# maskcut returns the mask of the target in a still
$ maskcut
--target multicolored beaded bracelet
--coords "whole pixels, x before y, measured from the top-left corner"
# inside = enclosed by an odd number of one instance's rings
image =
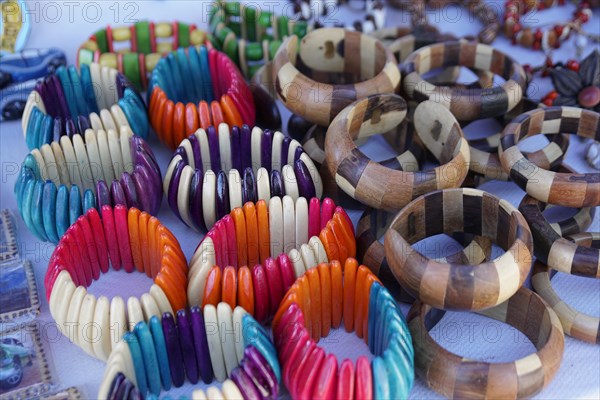
[[[121,204],[154,214],[158,212],[162,199],[161,174],[159,166],[151,149],[142,138],[134,136],[129,128],[121,127],[120,134],[111,129],[107,131],[87,129],[84,136],[77,134],[71,138],[64,136],[58,141],[43,145],[40,149],[34,149],[25,159],[15,186],[15,193],[20,213],[26,225],[39,240],[57,243],[70,226],[86,211],[92,207],[100,211],[105,204],[110,206]]]
[[[198,246],[190,262],[188,293],[189,305],[203,305],[226,301],[233,307],[240,305],[262,323],[271,320],[286,290],[292,285],[293,281],[318,264],[330,260],[343,260],[356,255],[356,245],[351,220],[342,208],[335,205],[331,199],[325,199],[321,202],[315,197],[308,202],[305,198],[299,198],[295,201],[289,196],[272,198],[268,205],[263,199],[255,204],[248,202],[241,208],[237,208],[215,224]]]
[[[136,209],[118,205],[113,208],[109,206],[103,206],[100,213],[92,208],[79,218],[65,233],[52,254],[44,282],[51,313],[60,331],[90,355],[105,361],[117,345],[110,340],[115,329],[119,338],[139,321],[147,321],[153,316],[179,309],[186,306],[185,291],[187,284],[187,265],[185,257],[176,238],[158,219]],[[97,297],[87,292],[87,288],[104,273],[108,272],[110,266],[116,270],[124,269],[128,273],[136,271],[144,273],[155,281],[150,290],[139,298],[129,297],[126,304],[119,295],[110,300],[104,296]]]
[[[152,126],[159,137],[168,147],[175,149],[180,142],[200,128],[206,129],[210,126],[219,126],[223,121],[230,126],[253,125],[255,120],[255,106],[251,92],[236,66],[225,54],[201,45],[198,50],[194,47],[181,48],[160,60],[153,71],[149,86],[149,108]]]
[[[348,31],[341,28],[323,28],[309,33],[302,40],[301,47],[297,36],[292,36],[283,43],[273,61],[273,79],[278,96],[287,108],[311,122],[319,125],[328,126],[334,118],[341,110],[354,101],[378,93],[394,93],[400,82],[400,74],[394,56],[376,39],[358,32]]]
[[[274,338],[282,368],[282,379],[293,399],[309,398],[376,399],[407,398],[414,380],[412,339],[404,318],[395,300],[366,266],[359,266],[356,260],[348,258],[343,265],[338,261],[320,264],[295,281],[282,302],[273,323]],[[351,360],[345,359],[338,368],[338,361],[335,355],[326,353],[317,343],[321,337],[326,337],[332,328],[339,328],[343,321],[346,332],[355,331],[357,336],[363,339],[375,357],[371,363],[365,356],[359,357],[355,365]]]
[[[23,113],[22,122],[23,133],[30,150],[59,139],[64,135],[71,137],[77,133],[84,134],[87,129],[102,130],[117,129],[123,126],[129,127],[139,137],[146,138],[149,130],[148,118],[145,105],[139,94],[131,85],[124,76],[115,69],[94,64],[82,65],[79,73],[74,66],[57,68],[56,73],[37,82],[34,90],[30,93]]]
[[[322,196],[322,182],[316,167],[297,141],[286,137],[279,131],[273,132],[255,127],[251,130],[247,125],[230,127],[223,123],[217,128],[211,126],[206,130],[198,129],[194,134],[183,140],[175,152],[165,174],[164,189],[167,194],[170,207],[185,224],[197,230],[211,229],[215,222],[223,217],[236,207],[240,207],[248,201],[268,200],[274,196],[289,195],[294,200],[301,196],[309,199]]]
[[[600,318],[582,313],[571,307],[568,303],[561,299],[552,286],[551,279],[556,272],[538,260],[534,264],[531,280],[533,288],[550,306],[556,313],[561,322],[565,333],[575,338],[591,343],[600,344]],[[592,247],[596,249],[600,249],[600,234],[584,232],[567,237],[579,246]]]
[[[436,308],[458,310],[479,310],[492,307],[504,302],[514,294],[523,283],[529,272],[533,256],[533,238],[524,216],[508,202],[481,190],[463,188],[434,191],[418,198],[403,208],[393,221],[385,236],[384,243],[386,258],[394,276],[412,296]],[[449,263],[432,260],[413,249],[411,244],[440,233],[464,232],[487,237],[506,251],[503,255],[493,260],[475,266],[458,263]]]
[[[128,400],[127,392],[135,388],[144,399],[157,399],[162,389],[182,386],[186,378],[193,384],[197,384],[200,379],[207,384],[215,379],[222,382],[222,388],[210,387],[207,392],[209,398],[246,399],[276,399],[279,391],[281,372],[275,348],[267,332],[241,307],[232,308],[226,303],[220,303],[216,306],[210,305],[203,308],[193,307],[188,311],[180,309],[175,316],[168,311],[161,316],[152,316],[147,323],[143,321],[137,323],[133,331],[125,334],[109,358],[98,395],[99,399]],[[201,389],[192,393],[192,399],[207,399],[206,395]]]
[[[584,174],[570,173],[558,173],[540,168],[525,158],[517,144],[525,138],[542,133],[551,134],[570,133],[585,138],[600,140],[600,113],[573,107],[549,107],[544,109],[537,109],[521,114],[508,124],[503,131],[499,149],[500,160],[504,169],[508,173],[515,183],[533,197],[540,201],[552,204],[578,208],[583,207],[591,207],[600,205],[600,173],[588,173]]]
[[[420,139],[441,165],[432,170],[411,172],[405,171],[397,171],[379,163],[373,162],[358,149],[354,141],[368,137],[374,134],[387,131],[401,123],[406,115],[406,102],[399,96],[392,94],[370,96],[355,102],[343,110],[333,121],[328,129],[325,141],[326,163],[330,175],[344,192],[364,204],[377,209],[398,210],[420,195],[436,189],[458,187],[466,177],[470,158],[468,144],[456,119],[444,106],[431,101],[421,102],[414,113],[414,127]]]
[[[452,353],[445,349],[428,332],[438,323],[445,313],[419,301],[412,306],[407,319],[413,340],[415,356],[415,369],[419,377],[432,389],[449,398],[479,399],[483,397],[512,399],[533,397],[551,382],[561,364],[564,348],[564,335],[561,323],[556,314],[538,295],[523,286],[508,300],[497,306],[477,313],[512,326],[525,334],[538,351],[515,361],[509,362],[488,362],[466,358]]]
[[[205,32],[199,29],[194,25],[175,21],[171,23],[163,22],[157,23],[146,21],[141,21],[129,26],[112,27],[108,25],[93,34],[80,46],[77,56],[77,66],[94,62],[107,67],[118,69],[124,75],[140,90],[146,90],[148,83],[148,79],[159,60],[165,55],[181,47],[197,46],[207,43],[209,38]]]

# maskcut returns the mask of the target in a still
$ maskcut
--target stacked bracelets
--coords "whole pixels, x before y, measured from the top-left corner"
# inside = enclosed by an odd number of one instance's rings
[[[299,197],[310,199],[315,196],[321,198],[323,189],[320,176],[313,163],[297,141],[286,137],[279,131],[273,132],[255,127],[251,130],[247,125],[229,127],[225,124],[220,124],[217,128],[210,126],[207,130],[199,129],[192,135],[182,141],[168,166],[164,181],[164,189],[167,194],[170,207],[185,224],[198,230],[210,229],[216,221],[222,218],[232,210],[248,202],[267,201],[273,196],[289,195],[294,200]]]
[[[29,149],[38,148],[66,134],[70,137],[77,133],[82,134],[89,128],[96,130],[118,129],[122,126],[130,127],[135,134],[145,138],[148,134],[149,126],[145,105],[140,96],[123,75],[115,69],[93,63],[89,65],[82,65],[79,74],[74,66],[57,68],[56,73],[38,82],[28,98],[22,117],[22,128]]]
[[[194,46],[187,49],[180,48],[159,61],[153,71],[148,90],[149,98],[149,108],[152,126],[161,140],[169,147],[173,149],[185,138],[193,133],[199,128],[205,129],[212,125],[216,126],[225,121],[229,126],[246,124],[253,125],[255,118],[255,108],[251,92],[237,68],[225,54],[213,49],[208,49],[201,45],[198,50]]]
[[[145,21],[140,21],[130,26],[113,27],[109,25],[90,36],[87,41],[82,44],[78,51],[77,62],[79,66],[95,62],[107,67],[118,69],[124,75],[140,90],[146,90],[149,76],[162,56],[181,47],[196,46],[206,43],[208,35],[194,25],[178,22],[169,23],[165,22],[157,23]]]
[[[320,264],[295,281],[287,293],[275,317],[273,324],[274,340],[277,347],[282,369],[282,379],[293,399],[309,398],[374,399],[407,398],[414,381],[412,342],[404,318],[394,299],[367,267],[358,264],[355,259],[347,259],[343,265],[338,261]],[[349,359],[344,360],[339,367],[336,355],[326,353],[317,343],[320,338],[328,335],[331,328],[338,328],[343,323],[347,332],[355,331],[358,337],[363,338],[371,351],[376,356],[371,363],[366,357],[360,357],[355,364]]]
[[[200,378],[204,383],[212,383],[213,377],[223,383],[221,389],[210,387],[206,394],[201,390],[193,391],[192,399],[220,398],[225,399],[276,399],[279,391],[280,368],[274,346],[267,332],[241,307],[233,309],[225,302],[215,306],[210,305],[203,308],[193,307],[188,311],[180,309],[175,316],[169,312],[150,318],[148,323],[139,321],[132,332],[126,333],[109,358],[98,395],[99,399],[126,400],[132,398],[158,399],[161,389],[168,390],[172,387],[181,387],[186,377],[193,384],[197,384]],[[130,396],[131,391],[138,391],[138,396]]]
[[[262,200],[255,203],[246,203],[243,208],[237,208],[215,224],[198,246],[190,262],[188,293],[189,305],[205,305],[225,301],[233,307],[240,304],[261,323],[266,322],[273,316],[286,290],[292,285],[293,281],[318,264],[330,260],[344,260],[357,254],[352,223],[343,209],[337,206],[328,198],[321,202],[316,198],[311,199],[309,204],[303,197],[294,201],[290,196],[272,198],[268,205]]]
[[[117,344],[111,342],[111,331],[115,330],[118,338],[141,320],[147,321],[153,316],[179,309],[186,306],[185,291],[187,284],[187,267],[185,257],[174,235],[154,217],[139,210],[118,205],[114,209],[108,206],[102,207],[101,215],[93,208],[75,222],[62,237],[51,257],[44,282],[51,313],[59,328],[74,343],[93,356],[105,360]],[[129,297],[126,304],[119,295],[109,301],[104,295],[97,298],[86,290],[103,273],[107,273],[111,265],[116,271],[122,268],[129,273],[135,270],[144,273],[155,281],[149,292],[140,297]],[[70,326],[77,326],[73,332]]]
[[[77,134],[72,137],[64,136],[58,141],[43,145],[40,149],[34,149],[25,159],[15,186],[15,192],[20,213],[27,227],[41,240],[57,243],[69,226],[75,222],[82,213],[91,208],[101,209],[103,205],[113,205],[122,204],[128,207],[136,207],[151,214],[156,214],[162,200],[161,176],[160,169],[152,151],[143,139],[134,136],[129,128],[122,127],[119,135],[113,128],[107,131],[87,129],[84,136]]]

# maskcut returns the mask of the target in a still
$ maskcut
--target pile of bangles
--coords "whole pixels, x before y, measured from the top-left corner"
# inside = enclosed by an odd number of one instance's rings
[[[51,315],[63,335],[89,355],[106,363],[97,399],[157,399],[187,383],[203,386],[180,398],[203,399],[406,399],[417,381],[448,398],[527,398],[543,391],[557,374],[567,345],[563,335],[600,345],[600,318],[580,312],[560,297],[550,281],[556,271],[600,280],[600,232],[588,232],[600,204],[600,172],[577,172],[565,162],[571,134],[591,143],[588,158],[592,169],[600,160],[600,53],[596,48],[577,61],[552,62],[552,49],[595,38],[583,29],[598,5],[576,0],[572,20],[546,30],[525,24],[527,12],[564,5],[565,1],[507,0],[503,18],[490,10],[483,1],[452,1],[482,21],[483,29],[476,37],[456,37],[428,24],[427,8],[445,8],[451,1],[351,1],[291,0],[283,7],[265,10],[253,3],[217,0],[209,8],[206,32],[199,24],[143,21],[96,31],[79,47],[76,66],[62,66],[36,84],[27,101],[21,123],[29,153],[23,161],[14,188],[21,219],[38,240],[55,244],[45,275],[44,285]],[[462,357],[445,349],[431,332],[447,311],[473,312],[512,326],[532,342],[534,351],[515,361],[496,363]],[[142,296],[96,296],[87,289],[110,270],[143,273],[153,282]],[[341,329],[362,339],[371,355],[339,361],[322,339]],[[516,44],[547,53],[542,67],[527,66],[492,45],[501,33]],[[173,213],[183,224],[180,228],[198,244],[189,260],[176,235],[156,217],[160,213]],[[502,181],[525,193],[518,206],[485,190],[489,181]],[[433,258],[425,255],[417,244],[441,234],[453,243]],[[540,100],[528,97],[531,82],[540,75],[550,76],[555,89]],[[346,7],[364,18],[351,24],[330,23],[332,8]],[[387,6],[410,13],[410,26],[386,27]],[[491,119],[501,127],[473,140],[464,133],[472,124]],[[362,145],[378,140],[398,155],[384,160]],[[573,209],[570,217],[551,222],[545,211],[557,206]],[[523,151],[519,143],[535,135],[544,145],[537,151]],[[152,149],[164,145],[173,152],[169,162],[161,164]],[[468,85],[459,79],[462,70],[470,70],[477,79]],[[292,113],[286,130],[282,126],[281,105]],[[398,303],[411,305],[405,316]]]

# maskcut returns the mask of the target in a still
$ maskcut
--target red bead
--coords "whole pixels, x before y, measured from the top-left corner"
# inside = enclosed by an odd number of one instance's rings
[[[564,26],[560,25],[555,25],[554,28],[554,30],[557,36],[563,35],[562,34],[564,30]]]
[[[288,290],[293,284],[296,278],[292,263],[287,254],[283,253],[278,256],[277,261],[279,266],[282,279],[283,289],[284,295]]]
[[[73,252],[79,253],[81,264],[76,264],[76,268],[84,272],[84,281],[86,286],[89,287],[92,282],[92,277],[91,264],[89,258],[88,252],[85,248],[85,241],[81,227],[79,224],[76,223],[72,225],[73,230],[72,231],[77,247]],[[119,240],[117,237],[117,243]],[[117,232],[119,231],[117,228]]]
[[[322,364],[316,380],[314,389],[312,393],[312,398],[318,400],[327,400],[336,398],[337,380],[338,382],[337,373],[338,365],[337,358],[332,354],[328,354]]]
[[[89,268],[91,271],[93,280],[99,279],[100,273],[100,267],[98,253],[96,249],[96,246],[90,224],[87,215],[83,215],[78,218],[76,223],[80,225],[88,255],[90,263]]]
[[[116,238],[116,232],[113,215],[113,210],[109,205],[103,206],[101,211],[104,231],[105,233],[105,238],[108,238],[107,243],[110,261],[112,266],[114,270],[120,270],[121,266],[121,260],[119,251],[119,247],[118,243],[113,239]]]
[[[228,252],[227,257],[227,266],[233,266],[237,272],[238,267],[237,258],[237,241],[235,227],[233,220],[229,214],[222,218],[225,228],[227,243]]]
[[[102,273],[106,273],[108,270],[110,265],[109,262],[109,257],[107,247],[107,243],[104,234],[102,223],[100,216],[98,212],[95,208],[90,208],[86,214],[88,217],[96,245],[97,252],[99,257],[100,269]]]
[[[369,400],[373,398],[373,385],[371,365],[369,361],[366,357],[362,356],[358,358],[356,365],[356,373],[355,394],[354,398],[358,399]]]
[[[517,23],[516,24],[512,26],[514,27],[512,28],[513,34],[514,34],[518,33],[522,28],[521,24]]]
[[[321,209],[320,200],[315,197],[310,200],[309,207],[309,219],[308,234],[309,238],[314,236],[318,236],[321,229],[321,218],[320,207]]]
[[[354,365],[351,359],[345,359],[340,366],[339,371],[337,394],[337,399],[349,399],[354,398],[355,375],[354,370]]]
[[[325,352],[320,346],[316,346],[311,353],[306,363],[302,364],[296,395],[292,397],[303,400],[312,400],[311,393],[315,385],[321,366],[325,358]]]
[[[299,345],[292,355],[287,365],[290,369],[289,376],[289,381],[285,383],[288,389],[293,398],[297,398],[297,392],[298,386],[304,384],[300,379],[300,374],[302,371],[302,366],[309,362],[310,357],[317,346],[314,340],[310,339],[304,343]]]
[[[579,20],[583,23],[585,23],[589,21],[589,16],[587,14],[583,13],[581,13],[581,17],[580,15]]]
[[[331,219],[335,210],[336,206],[332,199],[328,198],[325,198],[321,203],[321,228],[322,230]]]
[[[267,320],[270,308],[269,305],[269,290],[265,270],[259,263],[252,268],[252,277],[254,289],[255,301],[255,319],[262,324]]]
[[[549,99],[545,99],[543,102],[546,106],[550,106],[549,107],[553,105],[553,100]]]
[[[303,315],[297,303],[292,303],[288,308],[282,315],[277,326],[274,329],[274,335],[278,338],[281,343],[285,343],[293,333],[294,326],[298,325],[303,328],[304,322]],[[283,361],[283,353],[281,353],[280,356]]]
[[[572,60],[568,60],[565,67],[575,72],[578,72],[579,70],[579,63],[575,60],[574,60],[570,59]]]
[[[537,29],[536,30],[534,34],[534,38],[537,40],[541,40],[543,38],[543,34],[541,30],[539,28]]]
[[[546,99],[547,98],[554,100],[557,96],[558,98],[558,92],[556,91],[552,91],[546,95]]]
[[[269,294],[270,314],[271,316],[275,314],[284,295],[282,279],[279,267],[274,259],[269,257],[265,260],[264,267],[265,273],[267,280],[267,285]]]

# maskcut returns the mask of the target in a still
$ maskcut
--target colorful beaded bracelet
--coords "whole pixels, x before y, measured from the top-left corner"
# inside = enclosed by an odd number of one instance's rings
[[[403,89],[409,97],[419,102],[426,100],[432,100],[447,107],[458,120],[465,121],[501,116],[511,110],[520,102],[527,85],[526,75],[523,67],[507,55],[487,45],[472,42],[458,41],[434,44],[417,50],[410,55],[401,66],[403,81]],[[436,86],[423,79],[422,75],[437,67],[461,66],[478,70],[489,71],[502,77],[507,81],[500,86],[485,88],[471,88],[467,90],[445,86]]]
[[[323,190],[321,179],[315,165],[296,140],[291,140],[278,131],[273,132],[255,127],[251,130],[247,125],[230,128],[224,123],[217,128],[211,126],[206,130],[198,129],[196,133],[183,140],[175,152],[165,174],[164,189],[167,194],[170,207],[185,224],[197,230],[211,229],[215,222],[246,202],[267,201],[273,196],[289,195],[294,200],[301,196],[310,199],[315,196],[321,198]]]
[[[595,249],[588,247],[575,245],[572,241],[559,235],[556,230],[552,227],[543,214],[544,204],[530,196],[525,196],[520,204],[519,209],[529,224],[533,233],[535,254],[536,258],[553,269],[563,272],[577,275],[600,278],[600,249]],[[578,228],[586,221],[584,220],[574,225]],[[581,229],[571,229],[575,233]],[[571,232],[567,230],[566,234],[569,235]]]
[[[207,234],[197,247],[190,263],[188,291],[188,301],[190,305],[214,304],[220,301],[226,301],[233,307],[238,304],[243,307],[261,323],[271,320],[285,292],[295,279],[319,263],[331,260],[342,260],[357,255],[352,223],[345,211],[326,198],[321,202],[316,198],[311,198],[310,203],[304,198],[298,198],[295,202],[289,195],[282,198],[274,197],[268,204],[262,200],[255,204],[248,202],[241,208],[237,208],[218,222]]]
[[[584,174],[570,173],[557,173],[540,168],[536,166],[525,158],[517,145],[519,141],[531,136],[542,133],[549,134],[570,133],[585,138],[600,140],[600,113],[573,107],[549,107],[544,109],[537,109],[521,114],[508,124],[503,131],[499,149],[500,160],[504,169],[518,186],[524,190],[531,196],[542,202],[570,207],[591,207],[600,205],[600,173],[588,173]]]
[[[201,45],[198,50],[194,46],[187,49],[181,48],[160,60],[153,71],[149,86],[149,108],[152,126],[159,137],[168,147],[175,149],[180,142],[199,128],[205,129],[211,126],[219,126],[223,121],[230,126],[247,124],[253,126],[255,119],[255,107],[251,92],[237,68],[225,54]]]
[[[523,286],[507,301],[493,308],[477,312],[488,317],[510,325],[524,333],[536,348],[536,352],[512,362],[492,363],[470,359],[451,353],[440,345],[429,333],[445,313],[421,302],[416,302],[412,307],[407,318],[414,345],[416,373],[430,388],[449,398],[479,399],[483,397],[512,399],[532,397],[549,384],[560,366],[564,349],[564,334],[560,321],[555,313],[538,295]]]
[[[23,113],[22,122],[23,133],[30,150],[59,139],[65,134],[71,137],[75,134],[84,134],[87,129],[102,130],[116,129],[122,126],[127,126],[138,136],[146,139],[149,129],[148,118],[145,105],[140,96],[123,75],[113,68],[104,67],[94,63],[87,65],[82,65],[79,74],[74,66],[59,67],[55,73],[37,82],[34,90],[30,93]]]
[[[274,82],[279,97],[286,107],[312,123],[327,126],[339,112],[353,101],[378,93],[394,93],[400,82],[400,74],[394,56],[375,38],[356,32],[349,31],[339,28],[323,28],[305,35],[300,47],[298,37],[294,36],[286,39],[273,60]],[[341,83],[328,83],[337,81]]]
[[[414,200],[399,212],[386,233],[384,243],[386,258],[395,277],[412,296],[436,308],[458,310],[479,310],[495,306],[505,301],[513,295],[523,283],[529,272],[533,256],[533,240],[527,223],[519,211],[509,203],[481,190],[462,188],[431,192]],[[486,237],[506,251],[503,255],[493,260],[473,266],[460,263],[449,263],[432,260],[413,249],[411,244],[440,233],[465,232]]]
[[[152,316],[179,309],[186,306],[185,291],[187,284],[187,265],[185,257],[176,238],[158,219],[136,209],[118,205],[114,207],[102,206],[101,215],[92,207],[72,225],[62,237],[51,257],[44,283],[51,313],[61,332],[90,355],[105,360],[117,344],[110,341],[114,330],[119,338],[139,321],[147,321]],[[104,296],[97,297],[86,290],[95,280],[100,279],[100,274],[108,272],[110,266],[116,270],[124,269],[128,273],[136,271],[144,273],[155,281],[150,290],[139,298],[129,297],[126,304],[119,295],[110,300]],[[74,332],[69,327],[77,326]]]
[[[414,355],[411,337],[405,320],[396,302],[369,269],[350,258],[343,265],[337,260],[329,264],[323,263],[309,271],[292,285],[278,310],[273,323],[274,338],[282,368],[282,379],[293,399],[309,398],[376,399],[407,398],[414,381],[413,359]],[[343,321],[346,332],[355,331],[356,335],[364,340],[375,357],[371,363],[367,357],[360,356],[355,366],[351,360],[345,359],[338,368],[338,360],[334,354],[327,354],[317,343],[321,337],[326,337],[332,328],[339,328]]]
[[[251,5],[235,1],[226,1],[222,0],[213,4],[209,13],[210,28],[220,49],[239,66],[244,76],[250,79],[261,66],[273,59],[283,40],[291,34],[302,38],[313,28],[306,21],[296,18],[289,18],[283,15],[278,16],[270,12],[258,9],[255,4]]]
[[[551,281],[551,277],[557,272],[551,269],[540,261],[538,259],[534,265],[531,280],[534,289],[550,306],[556,313],[561,322],[565,333],[575,338],[591,343],[600,344],[600,318],[582,313],[573,308],[566,302],[561,299],[552,286]],[[596,249],[600,249],[600,233],[586,233],[573,234],[570,238],[578,246],[592,247]]]
[[[401,123],[407,113],[405,100],[393,94],[371,96],[355,102],[343,110],[333,121],[328,129],[325,141],[326,163],[330,175],[344,192],[364,204],[377,209],[396,210],[400,209],[416,197],[432,190],[460,186],[467,174],[470,156],[467,142],[458,123],[451,113],[442,105],[429,101],[421,103],[414,112],[414,128],[420,139],[441,165],[432,170],[410,172],[404,171],[397,171],[371,160],[358,149],[354,140],[366,138],[374,134],[387,131]]]
[[[162,314],[162,319],[158,316],[152,316],[147,323],[143,321],[136,324],[134,330],[124,335],[109,358],[98,394],[99,399],[128,400],[125,388],[134,386],[144,399],[157,399],[162,389],[182,386],[186,378],[193,384],[197,384],[200,379],[207,384],[215,379],[223,383],[221,389],[212,386],[208,391],[209,398],[248,399],[277,399],[281,372],[275,348],[267,332],[241,306],[233,309],[226,303],[221,303],[216,306],[209,305],[203,308],[193,307],[188,311],[182,309],[178,311],[176,317],[169,312]],[[200,390],[193,393],[192,398],[206,399],[206,395]]]
[[[107,67],[118,69],[124,75],[140,90],[146,90],[148,83],[148,79],[160,59],[165,55],[181,47],[198,46],[206,43],[208,39],[206,33],[194,25],[175,21],[171,23],[163,22],[157,23],[146,21],[140,21],[130,26],[112,27],[108,25],[93,34],[80,46],[77,56],[77,65],[89,64],[95,62]]]
[[[162,199],[161,175],[159,166],[151,149],[142,138],[134,136],[129,128],[123,126],[119,135],[112,128],[108,131],[87,129],[84,136],[77,134],[71,138],[64,136],[58,141],[43,145],[40,149],[34,149],[25,159],[15,186],[15,193],[20,213],[26,225],[39,240],[57,243],[70,226],[86,211],[91,208],[101,209],[105,204],[110,206],[121,204],[154,214],[158,212]]]

